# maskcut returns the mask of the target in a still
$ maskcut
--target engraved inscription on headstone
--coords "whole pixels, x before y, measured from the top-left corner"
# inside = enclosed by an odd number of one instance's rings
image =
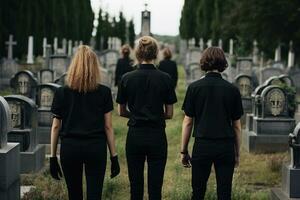
[[[21,126],[21,107],[20,103],[12,101],[8,103],[10,104],[9,105],[11,110],[11,116],[12,128],[20,128]]]
[[[28,97],[32,99],[35,99],[36,95],[36,92],[37,80],[36,80],[31,72],[27,70],[23,71],[20,71],[14,75],[12,79],[10,80],[10,84],[16,94],[20,94]]]
[[[30,87],[31,87],[29,78],[28,74],[20,74],[18,77],[18,93],[24,95],[28,94],[29,90],[30,92]]]
[[[284,109],[285,101],[285,96],[283,92],[281,90],[277,89],[274,89],[268,93],[267,98],[267,107],[270,111],[273,116],[277,116],[281,114]]]
[[[237,84],[240,91],[242,97],[249,97],[251,96],[252,90],[251,78],[247,76],[242,76],[237,79]]]
[[[40,102],[40,106],[42,107],[46,107],[50,108],[51,107],[54,95],[54,91],[48,88],[43,88],[41,89]]]

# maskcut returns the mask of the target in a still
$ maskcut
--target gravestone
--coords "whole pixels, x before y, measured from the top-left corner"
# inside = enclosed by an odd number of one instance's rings
[[[297,94],[299,94],[300,92],[300,69],[298,68],[291,68],[288,73],[288,74],[291,78],[293,82],[295,87],[296,87]]]
[[[39,84],[52,83],[54,82],[55,76],[55,72],[53,70],[47,69],[43,69],[38,72],[38,76]]]
[[[65,73],[67,72],[70,61],[69,57],[65,54],[55,54],[50,56],[50,67],[48,67],[56,73],[56,75],[55,79],[56,79],[61,76]]]
[[[99,56],[99,57],[102,67],[107,68],[111,65],[113,64],[117,64],[117,62],[119,58],[119,52],[116,50],[109,49],[109,50],[102,51]]]
[[[252,100],[251,96],[253,89],[253,82],[251,76],[243,74],[239,74],[235,79],[235,84],[238,88],[240,92],[242,99],[243,108],[245,113],[245,114],[250,113],[251,113],[252,109]],[[241,120],[244,121],[246,120]]]
[[[187,53],[186,51],[185,65],[185,69],[192,63],[200,63],[200,61],[202,54],[201,50],[198,48],[190,48],[192,49],[188,49]]]
[[[186,81],[187,85],[188,85],[193,82],[200,79],[205,73],[206,72],[202,71],[199,63],[192,63],[188,65],[186,69]]]
[[[60,85],[61,86],[65,86],[66,84],[66,79],[67,73],[62,74],[59,78],[57,78],[54,82],[54,83]]]
[[[17,73],[19,67],[17,63],[13,60],[13,45],[14,45],[18,44],[14,41],[13,42],[13,37],[11,34],[9,37],[9,41],[6,42],[6,45],[8,45],[8,53],[7,58],[2,59],[0,63],[0,90],[2,90],[10,87],[10,80],[12,76],[16,73]]]
[[[42,144],[50,144],[52,120],[52,117],[51,108],[55,92],[60,86],[60,85],[52,83],[47,83],[38,86],[37,104],[38,106],[38,131],[39,143]]]
[[[0,164],[0,200],[20,200],[20,145],[17,143],[7,143],[7,134],[11,129],[11,113],[8,104],[2,96],[0,96]]]
[[[300,184],[300,124],[299,122],[294,130],[294,132],[289,135],[289,141],[291,160],[291,164],[287,163],[283,165],[282,170],[282,184],[281,188],[273,188],[271,191],[271,199],[275,200],[279,200],[300,199],[300,192],[299,188]]]
[[[236,74],[244,74],[250,76],[252,76],[253,73],[252,68],[252,58],[250,57],[237,57],[236,62]]]
[[[266,67],[268,68],[264,68],[259,71],[259,83],[262,84],[268,79],[273,76],[279,76],[285,73],[284,72],[282,69],[278,68],[270,67]]]
[[[287,95],[285,93],[283,89],[274,85],[269,86],[258,88],[262,90],[261,94],[255,96],[255,111],[254,113],[251,131],[246,129],[243,135],[243,145],[245,149],[249,152],[254,153],[270,153],[277,152],[286,151],[288,147],[287,144],[288,139],[288,135],[294,128],[295,124],[295,120],[289,116],[288,103]],[[255,93],[260,93],[256,89]]]
[[[18,94],[23,95],[35,100],[36,94],[37,81],[32,72],[31,72],[27,70],[23,70],[25,71],[20,71],[13,76],[10,82],[11,88],[13,88],[15,94]]]
[[[12,142],[16,142],[20,143],[20,159],[21,173],[25,173],[36,172],[40,170],[44,166],[45,156],[45,146],[39,144],[38,139],[37,129],[38,123],[37,114],[37,107],[34,101],[25,96],[19,95],[10,95],[3,98],[8,102],[11,112],[12,130],[8,134],[8,141]]]
[[[101,67],[100,70],[100,78],[101,84],[106,85],[104,86],[110,87],[112,83],[110,82],[112,82],[110,76],[111,76],[109,71],[108,70]]]

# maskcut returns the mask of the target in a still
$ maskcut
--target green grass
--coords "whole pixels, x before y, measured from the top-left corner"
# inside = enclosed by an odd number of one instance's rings
[[[242,151],[240,167],[234,173],[233,200],[264,200],[269,199],[270,188],[275,187],[280,185],[281,177],[280,169],[282,162],[289,158],[287,153],[253,155]],[[185,86],[183,69],[180,67],[179,74],[180,76],[177,90],[178,102],[175,106],[174,118],[168,121],[166,130],[168,139],[168,159],[165,173],[163,191],[163,199],[168,200],[186,200],[191,198],[191,170],[182,167],[180,161],[180,156],[181,124],[184,115],[181,110],[182,103],[185,93]],[[103,199],[108,200],[125,200],[129,199],[130,190],[127,174],[127,168],[125,154],[125,145],[127,130],[127,120],[118,116],[115,109],[113,116],[113,124],[116,136],[117,149],[119,156],[121,168],[121,174],[117,177],[113,179],[109,179],[110,169],[109,159],[108,166],[103,192]],[[28,185],[32,184],[37,187],[23,200],[47,199],[52,200],[58,199],[62,200],[67,199],[66,187],[63,181],[58,182],[50,178],[49,173],[46,166],[46,170],[38,174],[22,176],[22,183]],[[209,181],[206,195],[206,199],[211,200],[216,199],[216,194],[215,185],[216,185],[214,173],[212,173]],[[145,199],[147,199],[147,182],[145,179]],[[192,148],[192,140],[189,147]]]

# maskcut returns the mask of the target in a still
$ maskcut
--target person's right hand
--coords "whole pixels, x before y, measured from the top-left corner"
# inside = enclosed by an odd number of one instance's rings
[[[61,168],[58,162],[57,157],[50,157],[50,173],[53,178],[57,180],[61,180],[59,179],[62,178],[62,173]]]
[[[187,153],[185,154],[181,154],[181,161],[184,167],[189,168],[192,166],[191,163],[191,158],[189,154]]]

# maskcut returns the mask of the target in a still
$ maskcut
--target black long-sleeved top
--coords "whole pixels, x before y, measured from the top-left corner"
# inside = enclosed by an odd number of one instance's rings
[[[133,65],[133,60],[128,57],[123,57],[125,58],[120,58],[117,63],[115,74],[115,86],[118,86],[119,82],[120,82],[121,78],[124,74],[133,70],[132,63]]]
[[[173,82],[173,87],[175,88],[177,84],[178,77],[178,73],[177,66],[176,62],[175,62],[171,60],[166,59],[161,61],[160,61],[158,69],[164,72],[169,74],[170,75]]]

